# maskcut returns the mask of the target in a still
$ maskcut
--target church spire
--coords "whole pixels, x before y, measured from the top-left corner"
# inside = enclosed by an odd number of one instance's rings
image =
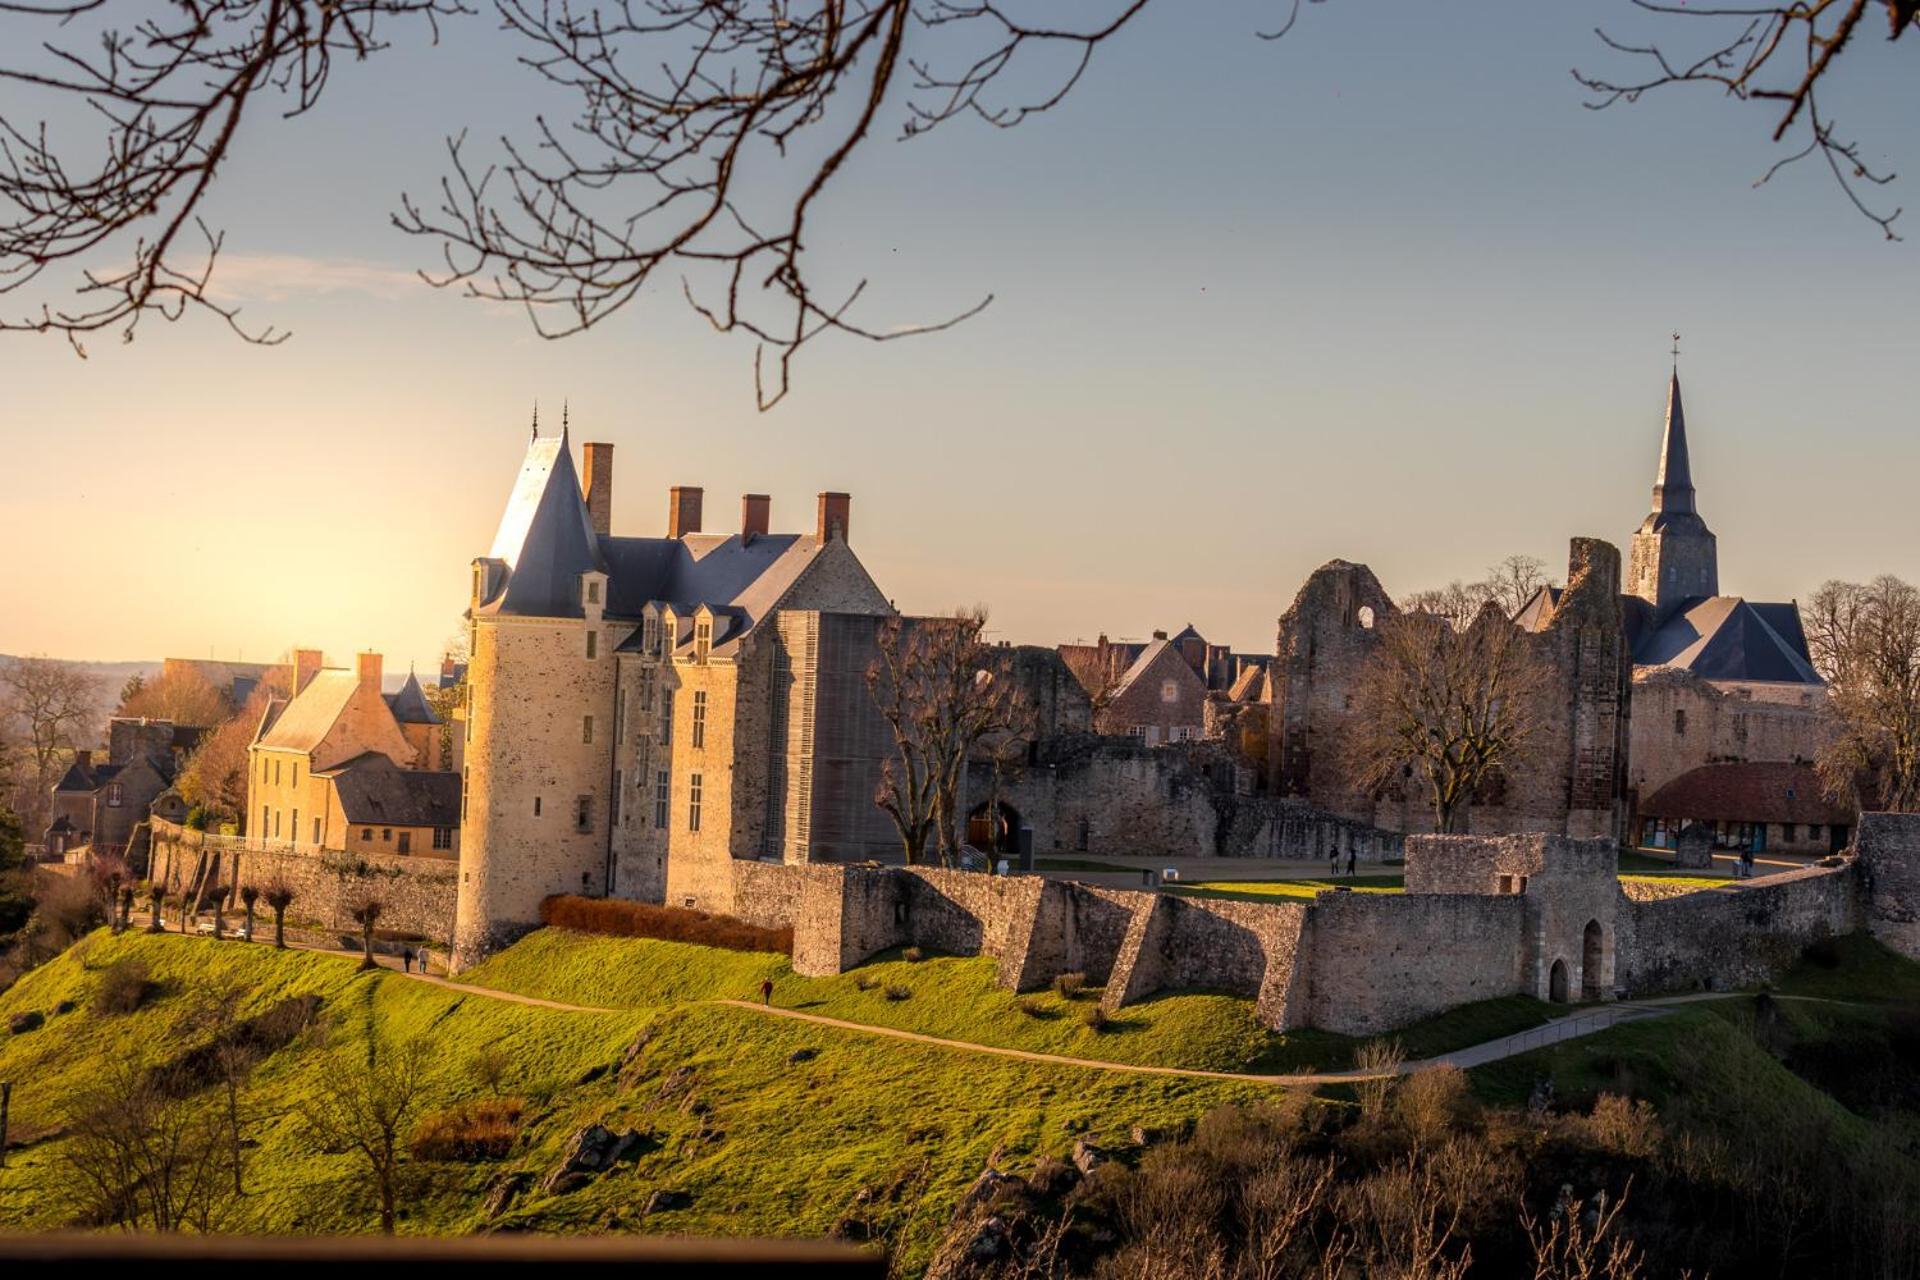
[[[1676,367],[1671,375],[1665,427],[1659,469],[1653,489],[1653,510],[1657,512],[1678,513],[1695,511],[1695,492],[1691,477],[1682,394]]]

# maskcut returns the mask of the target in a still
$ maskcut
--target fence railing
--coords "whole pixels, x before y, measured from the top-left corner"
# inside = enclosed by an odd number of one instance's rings
[[[1646,1016],[1645,1010],[1615,1005],[1591,1012],[1559,1018],[1519,1035],[1512,1043],[1512,1051],[1515,1055],[1598,1032],[1623,1022]]]

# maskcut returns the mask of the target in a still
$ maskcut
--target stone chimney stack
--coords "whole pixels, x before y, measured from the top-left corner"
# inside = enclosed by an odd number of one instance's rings
[[[770,526],[770,496],[763,494],[744,494],[743,499],[741,530],[743,539],[750,542],[753,538],[767,536]]]
[[[583,445],[582,493],[594,531],[601,536],[610,536],[613,458],[614,444],[589,441]]]
[[[75,750],[75,763],[83,770],[90,768],[92,751],[88,749]]]
[[[842,541],[849,541],[850,497],[847,493],[823,492],[818,495],[818,536],[822,543],[836,538]]]
[[[701,487],[675,486],[670,488],[668,526],[667,537],[675,539],[701,532],[703,492]]]
[[[380,696],[382,692],[382,656],[377,652],[363,652],[358,655],[356,664],[358,685],[363,693]]]
[[[323,653],[316,649],[297,648],[294,652],[293,671],[293,695],[298,696],[307,686],[323,667]]]

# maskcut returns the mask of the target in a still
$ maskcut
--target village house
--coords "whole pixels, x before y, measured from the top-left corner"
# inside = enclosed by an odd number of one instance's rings
[[[84,849],[96,854],[119,856],[139,852],[133,847],[138,827],[157,798],[168,793],[181,765],[200,740],[201,730],[159,719],[116,717],[109,721],[107,759],[96,763],[93,750],[80,750],[52,789],[51,821],[43,836],[47,858],[57,860]]]

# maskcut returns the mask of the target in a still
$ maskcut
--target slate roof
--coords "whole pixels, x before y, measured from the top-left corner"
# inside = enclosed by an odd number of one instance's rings
[[[332,779],[347,821],[354,825],[425,827],[455,827],[459,826],[460,776],[450,771],[403,770],[379,752],[367,752],[322,775]]]
[[[288,703],[276,699],[266,714],[267,723],[256,744],[266,748],[311,752],[318,746],[335,723],[358,688],[357,674],[350,670],[328,668],[315,674],[304,689]]]
[[[505,585],[476,609],[476,613],[560,617],[583,617],[578,585],[580,574],[597,570],[607,574],[606,615],[637,620],[650,602],[667,604],[686,617],[704,603],[729,620],[726,627],[716,624],[715,651],[759,623],[828,544],[811,534],[690,534],[680,538],[616,537],[593,532],[564,433],[532,441],[490,553],[508,565]]]
[[[83,764],[75,759],[52,789],[56,792],[75,793],[89,793],[99,789],[121,771],[123,764]]]
[[[443,722],[426,701],[423,690],[415,675],[410,671],[407,681],[400,690],[391,695],[386,695],[385,700],[396,721],[402,724],[419,724],[436,725]]]
[[[1852,822],[1851,812],[1829,800],[1813,767],[1794,763],[1724,763],[1699,766],[1671,781],[1640,802],[1639,809],[1644,816],[1691,820],[1821,824],[1843,824]]]
[[[1231,700],[1237,702],[1259,702],[1268,700],[1267,685],[1268,669],[1263,665],[1249,665],[1242,672],[1227,694]]]
[[[1665,621],[1629,633],[1634,663],[1638,666],[1662,666],[1686,670],[1707,680],[1823,684],[1811,661],[1795,604],[1752,604],[1739,597],[1719,596],[1685,600]]]

